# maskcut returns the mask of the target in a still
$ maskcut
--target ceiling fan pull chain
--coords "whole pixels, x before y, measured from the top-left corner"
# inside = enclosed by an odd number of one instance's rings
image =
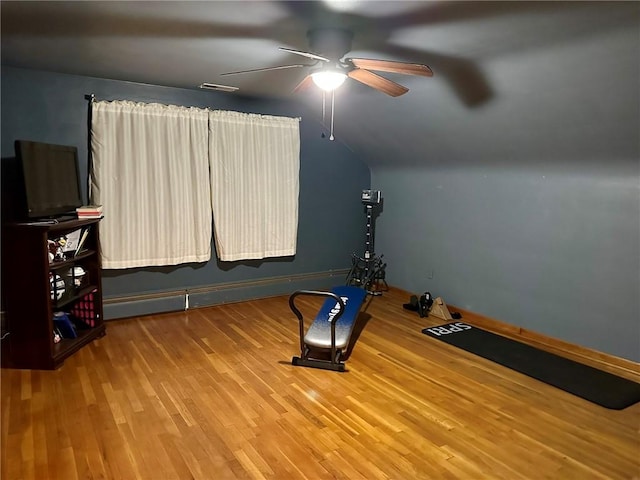
[[[326,100],[326,93],[323,89],[322,94],[322,122],[323,126],[326,125]]]
[[[331,93],[331,119],[330,136],[329,138],[332,142],[334,139],[333,131],[334,127],[334,118],[335,98],[335,91],[334,89]]]

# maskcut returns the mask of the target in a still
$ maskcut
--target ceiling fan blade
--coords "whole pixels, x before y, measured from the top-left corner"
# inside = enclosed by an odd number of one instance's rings
[[[310,58],[327,62],[331,61],[327,58],[313,53],[296,50],[284,47],[279,47],[279,49],[291,53],[304,56]]]
[[[206,82],[205,82],[201,84],[200,83],[199,88],[204,89],[214,90],[228,92],[234,92],[240,89],[239,88],[239,87],[217,84]]]
[[[382,92],[394,97],[400,96],[408,92],[408,88],[387,79],[367,70],[361,69],[355,69],[347,73],[349,77]]]
[[[308,75],[294,88],[293,93],[298,93],[307,90],[312,84],[313,86],[313,80],[311,76],[312,75]]]
[[[309,66],[310,65],[298,64],[294,64],[292,65],[284,65],[280,66],[263,68],[231,72],[221,73],[220,76],[224,76],[240,74],[261,72],[274,70],[278,70],[292,68],[297,68]]]
[[[345,60],[349,60],[355,67],[371,70],[413,75],[417,75],[429,77],[433,76],[433,72],[428,65],[420,64],[410,63],[382,60],[355,58],[349,58]]]

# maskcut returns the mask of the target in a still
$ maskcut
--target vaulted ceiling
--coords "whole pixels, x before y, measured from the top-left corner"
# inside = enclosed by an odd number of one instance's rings
[[[380,74],[409,88],[406,94],[395,99],[350,79],[336,94],[335,135],[372,165],[469,164],[488,159],[518,157],[516,149],[527,147],[525,156],[550,154],[557,147],[541,141],[586,115],[624,109],[626,91],[638,87],[638,68],[640,9],[636,2],[479,2],[326,0],[321,2],[249,1],[182,2],[174,1],[1,2],[2,64],[6,65],[167,86],[195,89],[203,82],[237,86],[239,91],[227,95],[267,96],[300,100],[322,111],[319,91],[291,92],[306,73],[303,67],[221,77],[224,72],[305,63],[306,58],[283,51],[279,47],[310,51],[307,34],[311,28],[325,27],[349,29],[354,35],[350,56],[429,64],[435,74],[432,78],[385,73]]]

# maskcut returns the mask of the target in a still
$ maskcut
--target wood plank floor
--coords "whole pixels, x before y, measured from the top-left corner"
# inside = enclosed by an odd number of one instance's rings
[[[288,479],[473,479],[488,478],[621,479],[640,478],[640,403],[621,411],[611,411],[425,336],[420,329],[443,322],[401,309],[407,294],[393,289],[367,305],[364,326],[347,364],[348,372],[340,373],[290,366],[291,357],[298,353],[297,323],[283,297],[110,322],[106,336],[81,350],[56,371],[2,370],[2,479],[224,479],[265,478]],[[316,298],[304,305],[314,311]]]

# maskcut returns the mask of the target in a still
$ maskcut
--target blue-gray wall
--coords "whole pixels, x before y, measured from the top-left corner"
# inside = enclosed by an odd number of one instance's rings
[[[450,303],[527,329],[624,358],[640,362],[640,44],[636,19],[614,31],[590,31],[588,37],[570,38],[549,48],[535,48],[486,59],[482,64],[494,87],[494,97],[482,106],[467,110],[441,85],[434,83],[421,118],[411,120],[422,125],[422,140],[405,145],[409,153],[393,163],[372,166],[372,186],[385,192],[385,208],[377,223],[377,250],[385,254],[389,282],[417,293],[426,290]]]
[[[247,262],[217,262],[215,258],[206,263],[171,267],[104,271],[103,284],[107,318],[179,308],[185,303],[181,290],[194,291],[190,296],[190,306],[252,298],[291,291],[297,286],[310,287],[343,282],[342,271],[349,268],[351,253],[363,249],[365,216],[360,201],[360,191],[370,186],[370,172],[365,164],[338,141],[333,142],[321,137],[322,129],[315,112],[309,112],[304,105],[291,101],[268,101],[240,97],[235,94],[173,88],[13,68],[2,66],[2,158],[15,156],[13,140],[23,139],[78,146],[82,178],[87,176],[87,94],[95,94],[98,100],[127,100],[204,107],[302,118],[300,126],[301,134],[299,220],[296,257],[278,258]],[[109,303],[110,299],[122,299],[136,295],[134,301],[117,306]],[[331,277],[336,270],[341,278]]]

